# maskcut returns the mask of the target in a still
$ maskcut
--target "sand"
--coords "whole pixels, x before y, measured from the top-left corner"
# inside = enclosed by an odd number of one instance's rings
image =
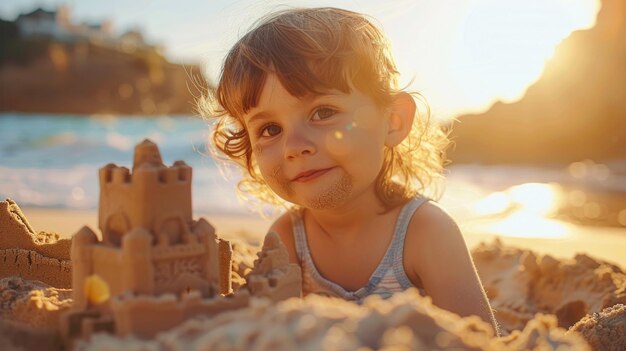
[[[626,268],[626,228],[596,227],[588,227],[569,224],[565,224],[569,233],[566,238],[516,237],[503,236],[480,225],[468,225],[462,221],[458,221],[460,225],[469,248],[473,248],[482,242],[490,242],[498,238],[505,245],[531,250],[543,254],[548,254],[561,259],[572,257],[579,253],[585,253],[621,266]],[[84,224],[96,230],[98,227],[96,210],[74,210],[31,208],[22,208],[32,226],[36,229],[43,228],[50,232],[57,233],[63,238],[69,238],[80,229]],[[231,215],[204,213],[195,213],[194,218],[204,217],[216,228],[219,236],[229,240],[236,239],[260,245],[272,221],[259,218],[256,214],[238,215]]]
[[[71,288],[71,265],[69,252],[71,241],[66,238],[62,238],[56,233],[34,230],[17,204],[10,200],[0,201],[0,259],[3,263],[0,267],[0,277],[13,276],[19,276],[28,279],[39,280],[54,286],[67,288]]]
[[[78,350],[155,350],[178,349],[223,349],[242,350],[311,349],[437,349],[455,348],[483,350],[511,350],[556,349],[560,346],[570,350],[621,350],[626,344],[626,336],[623,332],[626,321],[626,275],[619,267],[585,256],[560,261],[525,250],[507,247],[495,242],[475,248],[473,255],[488,291],[500,291],[490,298],[505,337],[496,338],[491,328],[477,317],[461,318],[454,314],[440,309],[412,289],[386,300],[372,296],[361,306],[341,300],[315,296],[272,304],[265,300],[257,300],[248,308],[224,313],[210,319],[197,318],[186,322],[148,341],[131,337],[123,338],[102,334],[77,345]],[[70,307],[68,291],[16,278],[0,279],[1,313],[3,319],[19,323],[23,328],[16,330],[23,334],[38,331],[34,338],[45,341],[45,345],[55,345],[52,331],[60,312]],[[576,322],[564,311],[582,309],[563,306],[584,306],[589,315]],[[236,257],[248,257],[255,247],[241,242],[234,246],[239,253]],[[8,336],[17,334],[13,324],[11,328],[3,327]],[[236,265],[252,269],[245,261],[237,261]],[[5,336],[6,343],[24,345]]]
[[[361,306],[340,300],[315,296],[274,304],[258,299],[249,308],[225,313],[209,319],[198,318],[190,320],[149,340],[100,334],[75,346],[80,350],[146,350],[201,349],[263,350],[292,349],[410,349],[540,350],[561,348],[571,350],[626,350],[626,257],[616,256],[604,257],[602,247],[617,251],[625,247],[626,237],[607,234],[593,240],[604,240],[601,245],[591,245],[583,240],[560,245],[557,239],[548,240],[513,238],[522,244],[513,246],[509,237],[494,242],[493,235],[466,233],[466,238],[503,334],[500,338],[495,337],[489,326],[475,317],[463,318],[439,308],[412,290],[398,294],[386,301],[372,296]],[[71,291],[16,277],[0,279],[0,344],[5,349],[59,349],[62,345],[58,337],[58,315],[71,306]],[[203,215],[217,228],[219,235],[233,241],[233,288],[237,289],[245,282],[244,278],[251,270],[261,240],[270,223],[250,217]],[[95,212],[23,209],[33,227],[58,233],[60,238],[67,237],[85,223],[97,229]]]
[[[25,213],[32,227],[36,229],[43,228],[50,232],[59,234],[60,238],[69,238],[81,228],[86,225],[98,232],[98,215],[97,210],[72,210],[22,207],[22,212]],[[260,245],[267,230],[270,226],[272,222],[270,219],[264,220],[254,214],[244,215],[232,215],[204,213],[194,213],[193,218],[205,218],[216,228],[218,236],[228,240],[233,239],[237,239],[242,240]]]

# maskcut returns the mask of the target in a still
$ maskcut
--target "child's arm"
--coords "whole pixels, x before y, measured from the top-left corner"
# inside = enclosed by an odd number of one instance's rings
[[[494,330],[498,333],[497,325],[485,293],[462,235],[455,221],[443,210],[431,202],[427,202],[415,213],[408,228],[405,252],[411,257],[409,261],[415,273],[421,280],[427,293],[435,305],[463,316],[477,315],[493,326]]]

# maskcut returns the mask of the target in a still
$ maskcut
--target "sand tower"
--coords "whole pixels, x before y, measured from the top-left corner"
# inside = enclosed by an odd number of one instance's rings
[[[99,212],[99,226],[102,236],[101,242],[90,228],[84,226],[72,239],[71,253],[73,269],[72,278],[74,310],[89,310],[89,303],[82,287],[89,276],[96,275],[107,284],[111,296],[127,293],[155,296],[166,293],[179,294],[191,291],[199,292],[203,298],[230,292],[231,251],[229,242],[217,238],[213,227],[205,219],[193,220],[191,199],[192,169],[182,161],[176,161],[170,168],[164,165],[157,145],[146,139],[135,147],[133,170],[109,164],[99,170],[100,191]]]
[[[204,219],[193,220],[191,199],[192,169],[182,161],[177,161],[170,167],[164,166],[157,145],[147,139],[136,145],[132,169],[109,164],[100,169],[99,229],[102,235],[101,241],[89,227],[84,227],[73,236],[71,247],[73,308],[62,316],[61,325],[63,338],[70,343],[74,338],[87,337],[98,331],[149,338],[196,315],[211,316],[222,312],[247,306],[251,298],[268,298],[274,302],[301,295],[301,272],[298,265],[289,263],[287,250],[275,233],[268,234],[253,270],[247,275],[245,287],[232,294],[231,273],[232,250],[229,242],[217,238],[214,228]]]

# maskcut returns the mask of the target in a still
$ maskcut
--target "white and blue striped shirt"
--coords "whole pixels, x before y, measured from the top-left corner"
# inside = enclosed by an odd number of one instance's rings
[[[338,284],[323,277],[317,269],[314,263],[308,246],[302,213],[302,211],[292,211],[291,216],[297,256],[301,263],[303,284],[303,296],[310,294],[317,294],[343,298],[343,299],[360,303],[368,296],[375,294],[385,298],[390,297],[393,293],[403,291],[413,286],[405,272],[403,264],[403,253],[405,237],[408,225],[415,211],[429,199],[422,197],[415,197],[405,204],[398,217],[393,237],[383,258],[365,286],[355,291],[348,291]]]

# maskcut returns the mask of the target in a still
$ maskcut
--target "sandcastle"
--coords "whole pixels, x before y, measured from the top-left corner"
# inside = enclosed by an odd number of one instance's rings
[[[122,336],[130,334],[147,338],[197,315],[211,316],[224,311],[247,306],[251,298],[264,297],[276,301],[301,295],[301,275],[299,266],[289,263],[286,249],[275,234],[269,234],[253,270],[246,278],[247,284],[233,295],[230,282],[232,253],[230,243],[217,237],[214,229],[205,219],[193,220],[191,199],[192,169],[182,161],[177,161],[170,167],[164,166],[157,145],[147,139],[136,145],[132,170],[110,164],[100,169],[99,228],[102,234],[101,241],[89,227],[83,227],[73,236],[71,246],[73,306],[61,319],[61,332],[67,340],[89,337],[92,333],[104,331]]]

